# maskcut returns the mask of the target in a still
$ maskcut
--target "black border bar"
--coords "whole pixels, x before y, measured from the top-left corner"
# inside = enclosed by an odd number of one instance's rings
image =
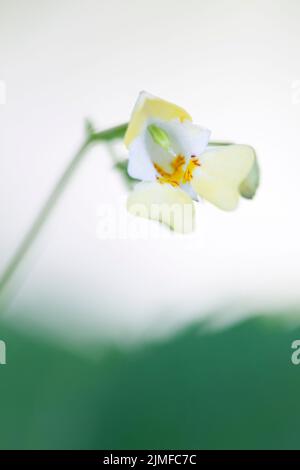
[[[167,468],[171,465],[175,465],[180,468],[187,466],[195,467],[207,464],[217,465],[221,469],[224,463],[236,464],[238,469],[245,464],[264,464],[269,463],[282,465],[288,463],[300,463],[300,452],[295,450],[289,451],[246,450],[244,451],[222,450],[154,450],[123,450],[35,450],[0,450],[0,464],[1,468],[8,468],[18,465],[30,464],[30,468],[44,468],[46,465],[52,468],[56,465],[71,465],[76,468],[90,468],[109,467],[138,468],[142,465],[147,465],[148,469],[155,468]]]

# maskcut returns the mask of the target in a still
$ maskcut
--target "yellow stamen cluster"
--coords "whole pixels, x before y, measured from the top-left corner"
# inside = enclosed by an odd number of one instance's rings
[[[164,170],[161,166],[154,162],[154,167],[160,176],[157,176],[157,179],[161,184],[166,183],[170,184],[175,187],[188,182],[192,179],[194,169],[200,165],[199,159],[194,156],[191,157],[187,166],[185,168],[185,159],[182,155],[178,155],[171,163],[173,170],[172,172],[168,172]]]
[[[185,171],[184,178],[184,183],[191,181],[195,168],[201,166],[201,165],[198,158],[196,156],[192,156],[189,162]]]

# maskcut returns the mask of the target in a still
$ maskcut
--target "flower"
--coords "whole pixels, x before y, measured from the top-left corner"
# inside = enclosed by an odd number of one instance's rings
[[[124,140],[129,152],[128,173],[133,179],[141,180],[128,197],[127,208],[133,214],[163,222],[175,231],[190,232],[194,227],[194,205],[193,200],[197,201],[200,196],[221,209],[229,211],[236,208],[241,194],[245,197],[253,197],[258,181],[258,173],[252,169],[257,167],[255,153],[252,147],[245,145],[208,146],[211,131],[192,123],[192,119],[186,111],[176,105],[156,97],[145,92],[141,92],[132,113]],[[244,195],[240,188],[244,187]]]

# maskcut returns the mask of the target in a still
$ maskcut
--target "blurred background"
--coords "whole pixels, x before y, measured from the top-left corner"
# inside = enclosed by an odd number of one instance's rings
[[[238,211],[226,214],[207,203],[197,205],[197,232],[187,236],[170,234],[161,226],[156,239],[131,239],[125,236],[103,240],[97,231],[100,206],[112,203],[130,224],[125,205],[128,188],[114,165],[112,150],[126,159],[126,152],[120,143],[112,149],[98,144],[82,160],[23,263],[15,270],[8,285],[0,293],[0,338],[7,344],[7,365],[0,367],[0,448],[297,448],[298,397],[300,370],[291,363],[291,342],[299,337],[300,291],[299,155],[300,89],[300,5],[297,0],[221,1],[188,0],[176,3],[170,0],[60,0],[0,0],[0,254],[0,273],[3,273],[51,190],[84,139],[84,121],[88,117],[99,130],[127,122],[138,93],[143,89],[185,107],[197,123],[212,129],[212,139],[249,144],[256,148],[262,172],[261,186],[254,201],[241,201]],[[154,222],[137,220],[139,227],[147,227]]]

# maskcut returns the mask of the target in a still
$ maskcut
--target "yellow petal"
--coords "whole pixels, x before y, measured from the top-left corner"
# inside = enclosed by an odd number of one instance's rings
[[[128,147],[133,140],[139,135],[145,122],[149,119],[154,118],[169,121],[176,118],[181,121],[188,120],[192,120],[189,114],[183,109],[174,104],[156,97],[146,92],[141,92],[133,110],[129,124],[124,139],[125,145]]]
[[[191,182],[192,186],[197,193],[204,198],[215,205],[224,210],[232,210],[236,208],[239,200],[239,186],[249,173],[253,164],[255,157],[255,152],[250,146],[242,145],[229,145],[221,149],[204,152],[200,157],[201,167],[195,173]]]
[[[184,233],[188,233],[194,230],[194,205],[192,200],[189,195],[179,188],[166,184],[161,184],[157,182],[142,182],[137,184],[134,190],[128,197],[127,206],[128,211],[134,215],[158,221],[164,223],[176,232]]]

